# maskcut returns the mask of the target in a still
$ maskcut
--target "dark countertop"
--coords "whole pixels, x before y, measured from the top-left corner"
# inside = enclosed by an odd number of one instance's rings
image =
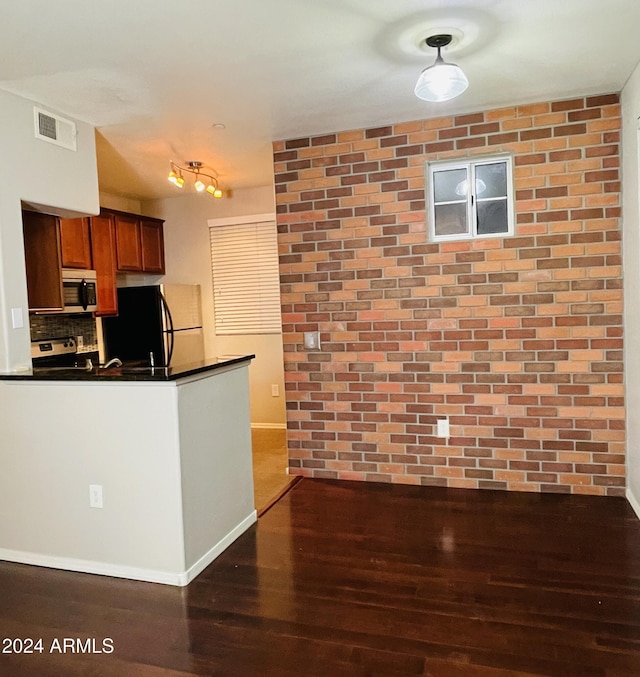
[[[32,371],[0,374],[0,380],[20,380],[34,381],[38,380],[57,381],[81,381],[85,382],[122,381],[173,381],[190,376],[214,371],[232,365],[250,361],[256,355],[245,355],[240,356],[216,358],[169,367],[151,367],[125,363],[122,367],[113,367],[106,369],[96,366],[89,371],[81,367],[35,367]]]

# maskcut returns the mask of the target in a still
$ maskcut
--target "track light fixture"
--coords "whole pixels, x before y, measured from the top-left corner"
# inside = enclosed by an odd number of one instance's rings
[[[436,62],[423,70],[415,86],[415,93],[418,98],[432,102],[442,102],[452,99],[461,94],[467,89],[469,83],[462,69],[457,65],[445,62],[441,55],[441,48],[450,44],[453,36],[449,34],[432,35],[426,39],[426,45],[437,49]]]
[[[202,171],[207,168],[201,161],[188,161],[185,166],[181,166],[171,160],[171,170],[168,176],[169,181],[179,188],[183,188],[185,180],[184,181],[183,172],[191,174],[195,176],[194,186],[197,192],[206,192],[210,195],[216,198],[223,198],[223,192],[219,186],[218,180],[211,175]]]

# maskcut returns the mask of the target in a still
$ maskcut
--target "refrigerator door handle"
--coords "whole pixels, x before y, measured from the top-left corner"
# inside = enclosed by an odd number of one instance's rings
[[[173,321],[169,307],[164,297],[160,291],[158,292],[165,316],[165,317],[168,322],[168,327],[167,331],[169,342],[168,352],[165,366],[168,367],[170,364],[174,346],[174,328]]]

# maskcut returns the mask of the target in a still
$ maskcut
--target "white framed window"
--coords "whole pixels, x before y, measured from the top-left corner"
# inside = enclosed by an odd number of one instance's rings
[[[512,155],[494,155],[471,160],[440,161],[426,164],[426,184],[428,209],[429,239],[435,242],[491,237],[501,237],[512,235],[514,231],[514,209],[512,167]]]
[[[222,335],[282,333],[276,219],[271,215],[259,215],[250,218],[210,220],[209,225],[215,325],[216,335]]]

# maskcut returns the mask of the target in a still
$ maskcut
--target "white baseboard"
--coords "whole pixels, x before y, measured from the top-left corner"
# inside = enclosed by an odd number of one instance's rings
[[[139,568],[85,560],[3,549],[0,549],[0,560],[77,572],[93,574],[178,586],[185,586],[190,582],[234,541],[257,520],[257,514],[255,510],[244,519],[185,572],[174,572]]]
[[[0,549],[0,559],[11,562],[84,573],[95,574],[178,586],[181,585],[180,578],[183,574],[176,574],[165,571],[159,571],[85,560],[2,549]]]
[[[286,429],[286,423],[251,423],[251,428],[254,429]]]
[[[180,575],[180,586],[184,586],[193,580],[232,543],[257,521],[257,513],[255,510],[227,534],[185,572]]]
[[[626,497],[637,516],[640,520],[640,503],[635,497],[629,488],[627,488],[626,493]]]

